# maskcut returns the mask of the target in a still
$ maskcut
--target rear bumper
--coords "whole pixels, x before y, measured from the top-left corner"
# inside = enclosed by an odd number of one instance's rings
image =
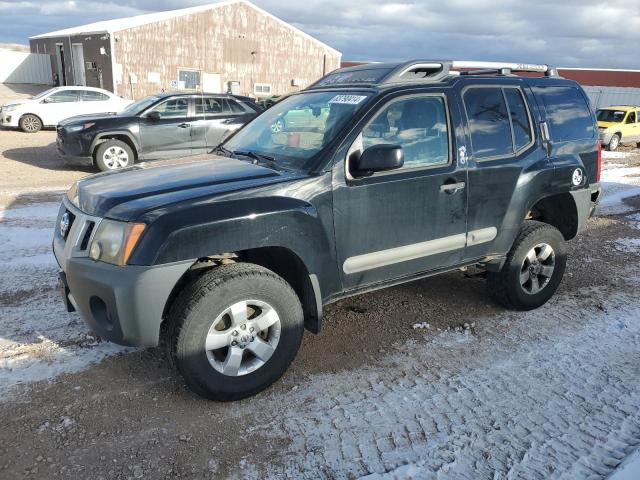
[[[578,224],[577,233],[583,231],[589,218],[592,216],[599,202],[602,195],[602,190],[599,183],[595,183],[586,188],[575,190],[570,192],[574,200],[576,206],[578,218]]]

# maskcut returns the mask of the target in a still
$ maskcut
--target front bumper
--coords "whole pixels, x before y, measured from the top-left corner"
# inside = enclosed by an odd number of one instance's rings
[[[58,153],[62,158],[64,162],[70,165],[77,165],[88,166],[93,165],[93,159],[90,152],[90,141],[85,138],[82,134],[68,134],[63,127],[57,126],[57,131],[56,144]]]
[[[16,113],[12,111],[8,112],[0,111],[0,127],[14,128],[18,127],[18,117],[13,113]]]
[[[159,341],[159,333],[167,300],[176,284],[193,263],[189,261],[155,266],[118,266],[91,260],[88,256],[88,250],[100,219],[88,216],[76,208],[65,198],[59,212],[53,243],[55,257],[63,272],[63,291],[69,304],[75,308],[94,332],[101,337],[118,344],[134,346],[156,346]],[[69,212],[74,217],[65,239],[58,226],[65,212]]]
[[[599,138],[603,146],[604,145],[608,145],[613,135],[613,132],[599,131]]]

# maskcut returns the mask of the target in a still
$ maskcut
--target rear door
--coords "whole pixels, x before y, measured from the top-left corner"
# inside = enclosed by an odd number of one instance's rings
[[[95,113],[105,113],[114,111],[111,99],[108,95],[97,91],[89,90],[81,91],[80,100],[81,98],[81,107],[84,113],[90,114]]]
[[[485,82],[464,86],[459,89],[465,112],[469,142],[468,161],[469,194],[468,228],[470,232],[485,232],[484,242],[477,242],[471,238],[466,247],[465,258],[469,260],[481,258],[494,253],[502,253],[510,248],[511,241],[524,218],[519,202],[525,198],[518,191],[537,183],[541,189],[551,181],[551,175],[547,175],[549,163],[541,145],[535,141],[531,103],[533,99],[527,87],[521,82],[515,80],[512,84],[493,84]],[[506,238],[504,246],[499,243]]]
[[[461,260],[466,240],[467,179],[464,158],[460,162],[456,155],[458,143],[455,132],[460,131],[461,121],[457,105],[444,90],[433,89],[428,92],[397,96],[386,101],[361,126],[345,160],[334,165],[334,221],[337,253],[344,288],[348,289],[456,264]],[[390,144],[403,146],[406,162],[401,169],[377,173],[369,177],[354,178],[349,171],[349,159],[375,144]]]
[[[139,119],[141,148],[144,158],[151,159],[172,158],[189,155],[191,151],[191,126],[188,121],[189,113],[189,96],[169,97],[161,102],[143,114]],[[160,118],[154,119],[149,115],[156,111]]]
[[[638,111],[633,110],[628,113],[626,120],[626,127],[628,131],[628,136],[623,135],[623,141],[634,142],[640,142],[640,118],[638,118]]]

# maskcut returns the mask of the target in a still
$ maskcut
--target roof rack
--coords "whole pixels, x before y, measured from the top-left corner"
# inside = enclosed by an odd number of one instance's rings
[[[558,77],[557,68],[542,64],[535,64],[441,60],[415,60],[399,64],[379,63],[371,63],[338,69],[330,73],[309,87],[314,88],[328,87],[338,85],[382,85],[411,82],[422,83],[433,83],[441,81],[445,78],[454,75],[511,75],[512,73],[523,72],[541,73],[548,77]]]

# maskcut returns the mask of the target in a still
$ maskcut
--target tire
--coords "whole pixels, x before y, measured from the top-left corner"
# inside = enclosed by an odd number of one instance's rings
[[[115,139],[109,139],[100,144],[96,150],[94,161],[97,167],[102,171],[110,171],[122,169],[133,165],[135,160],[134,153],[130,146],[125,142]]]
[[[545,304],[553,295],[557,289],[563,277],[566,266],[566,246],[565,241],[560,231],[551,225],[535,221],[526,221],[521,228],[507,257],[503,268],[498,272],[487,272],[488,288],[497,301],[508,308],[518,310],[532,310]],[[547,247],[551,248],[550,252]]]
[[[170,362],[178,369],[190,389],[204,398],[219,401],[230,401],[249,397],[267,388],[282,376],[293,360],[300,346],[304,330],[303,311],[299,299],[289,284],[270,270],[253,264],[238,263],[213,268],[185,287],[178,296],[169,313],[165,344]],[[230,312],[231,308],[243,303],[254,307],[258,303],[260,308],[254,311],[258,316],[248,315],[247,327],[242,329],[243,321],[234,321],[242,311],[251,313],[251,308],[242,307]],[[256,326],[261,322],[267,326],[276,316],[278,321],[262,331]],[[239,350],[241,363],[230,361],[232,356],[237,359]],[[267,357],[268,349],[263,344],[271,345],[271,354]],[[262,351],[263,361],[253,351]],[[256,325],[255,330],[251,330],[251,325]],[[207,349],[215,345],[215,349]]]
[[[615,151],[618,147],[620,143],[620,138],[619,134],[614,134],[611,138],[609,143],[607,146],[607,150],[610,151]]]
[[[36,133],[42,129],[42,123],[39,117],[35,115],[31,114],[26,114],[21,117],[19,121],[19,125],[22,131],[26,133]]]

